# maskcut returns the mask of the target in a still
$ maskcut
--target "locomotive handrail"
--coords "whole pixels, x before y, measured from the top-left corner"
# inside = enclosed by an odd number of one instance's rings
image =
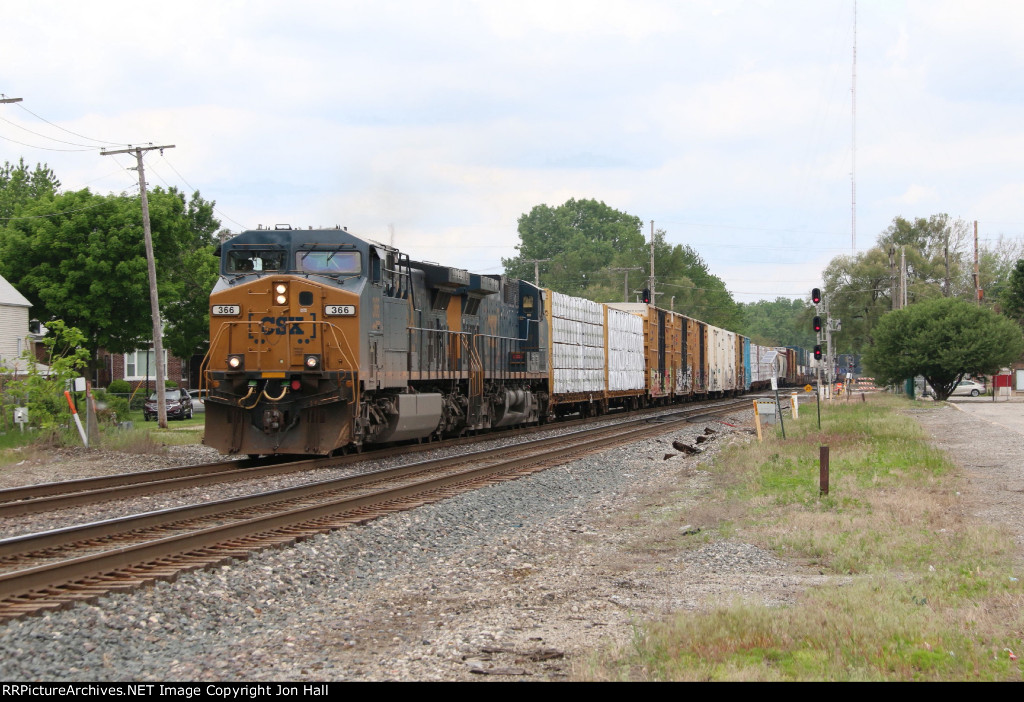
[[[344,342],[344,348],[338,337],[338,327],[333,323],[323,320],[303,320],[299,321],[289,321],[289,325],[298,325],[309,324],[324,327],[328,330],[341,357],[341,370],[358,374],[358,368],[355,363],[355,355],[347,337],[342,333],[341,338]],[[261,325],[265,323],[261,320],[223,320],[221,325],[213,339],[201,365],[200,380],[200,389],[210,389],[209,380],[211,355],[225,343],[222,337],[232,327],[238,325],[250,326],[254,324]],[[359,396],[358,383],[353,387],[355,403],[358,403]],[[289,365],[291,365],[293,350],[289,344],[287,351]],[[232,352],[228,343],[227,353]],[[264,370],[261,364],[256,370]],[[289,328],[288,337],[292,336]]]

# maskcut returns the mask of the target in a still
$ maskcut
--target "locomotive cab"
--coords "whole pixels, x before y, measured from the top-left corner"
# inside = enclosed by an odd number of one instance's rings
[[[203,378],[208,390],[205,442],[225,453],[323,453],[352,440],[352,406],[358,395],[359,348],[360,298],[366,283],[367,245],[342,230],[308,231],[255,230],[241,234],[221,246],[221,276],[211,296],[211,345],[203,366]]]

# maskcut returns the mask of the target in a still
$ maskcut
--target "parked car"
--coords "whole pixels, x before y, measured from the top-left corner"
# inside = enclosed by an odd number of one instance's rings
[[[183,420],[193,417],[193,401],[188,389],[166,389],[165,394],[166,410],[168,419],[176,418]],[[158,413],[158,397],[155,391],[144,404],[143,412],[145,422],[156,418]]]
[[[974,397],[978,396],[986,391],[985,385],[972,380],[964,379],[954,389],[951,395],[958,396],[968,395]]]

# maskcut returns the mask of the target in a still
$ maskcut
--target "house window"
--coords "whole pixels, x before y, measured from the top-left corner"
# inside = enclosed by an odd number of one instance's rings
[[[155,364],[155,354],[154,350],[141,349],[124,355],[125,367],[124,380],[144,380],[148,378],[155,379],[157,375],[157,368]],[[167,351],[164,349],[163,377],[167,379]]]

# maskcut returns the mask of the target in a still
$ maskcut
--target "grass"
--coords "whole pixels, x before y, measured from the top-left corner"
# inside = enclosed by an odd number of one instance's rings
[[[1021,680],[1020,667],[1007,650],[1024,655],[1024,591],[1011,537],[997,526],[974,523],[965,516],[959,497],[964,478],[942,453],[929,447],[916,422],[898,412],[911,404],[886,396],[875,396],[870,403],[841,403],[823,408],[821,431],[810,412],[786,424],[787,440],[776,437],[724,451],[713,468],[717,494],[704,505],[705,524],[718,525],[718,536],[728,535],[773,550],[777,555],[818,569],[832,584],[807,590],[792,607],[766,607],[746,600],[698,613],[689,612],[638,624],[632,645],[597,653],[580,673],[585,679],[604,680]],[[818,454],[822,444],[831,448],[830,495],[818,495]]]
[[[200,413],[187,420],[169,420],[167,429],[160,429],[155,421],[145,422],[141,411],[132,411],[126,421],[131,423],[131,428],[119,427],[101,423],[99,447],[108,450],[142,454],[162,454],[167,446],[176,445],[197,444],[201,442],[205,427],[204,414]],[[26,429],[25,433],[15,430],[0,434],[0,466],[13,464],[33,457],[55,447],[64,446],[81,446],[81,439],[76,428],[72,426],[46,431]]]

